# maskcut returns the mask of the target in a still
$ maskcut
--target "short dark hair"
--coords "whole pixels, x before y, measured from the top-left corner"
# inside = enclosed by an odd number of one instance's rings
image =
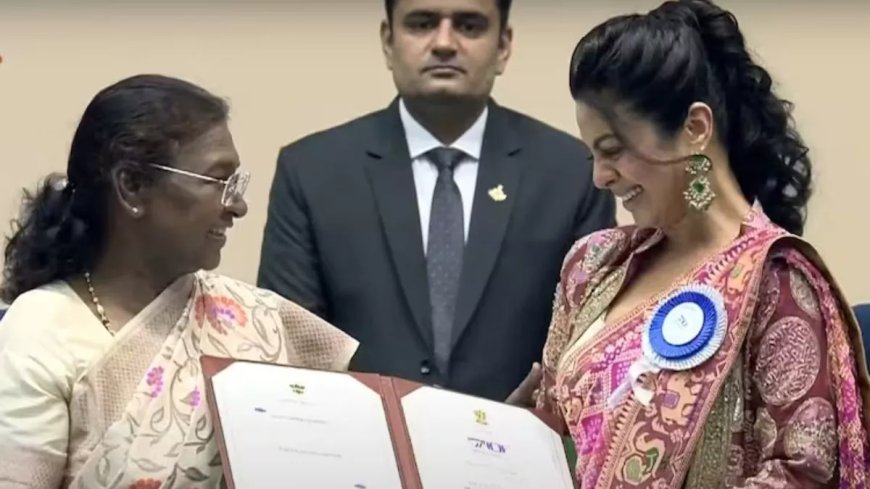
[[[496,0],[498,8],[500,12],[501,28],[505,28],[508,22],[512,1],[513,0]],[[392,25],[393,19],[393,13],[399,0],[384,0],[387,19],[389,24]]]
[[[125,79],[100,91],[87,106],[72,140],[66,176],[49,176],[35,193],[25,192],[22,214],[14,223],[13,232],[5,247],[5,263],[0,297],[8,303],[30,289],[83,272],[92,266],[103,250],[107,232],[107,207],[112,191],[112,170],[120,164],[128,165],[146,184],[155,177],[148,163],[173,164],[177,146],[193,140],[227,119],[229,110],[226,102],[197,86],[179,79],[155,75],[141,75]]]
[[[713,110],[718,134],[728,153],[731,168],[745,197],[751,202],[757,199],[772,221],[794,234],[802,235],[811,188],[812,172],[808,149],[793,124],[791,103],[776,96],[770,74],[751,58],[735,16],[708,0],[678,0],[666,2],[649,13],[619,16],[600,24],[583,37],[576,46],[570,66],[569,83],[573,97],[600,110],[613,126],[613,103],[626,102],[633,112],[651,120],[664,135],[673,135],[683,123],[691,103],[698,101],[708,104]]]

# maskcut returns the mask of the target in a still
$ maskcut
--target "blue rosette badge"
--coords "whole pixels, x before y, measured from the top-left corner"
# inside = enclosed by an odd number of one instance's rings
[[[703,363],[716,353],[724,341],[727,328],[727,316],[721,294],[711,287],[698,284],[693,284],[682,288],[668,296],[658,304],[642,332],[642,356],[630,365],[627,376],[608,398],[608,406],[614,409],[630,389],[636,400],[647,407],[655,394],[641,383],[640,378],[646,374],[655,374],[663,370],[679,371],[691,369]]]
[[[724,341],[727,328],[727,316],[721,294],[714,288],[698,284],[691,284],[676,291],[663,300],[657,307],[643,331],[642,346],[644,357],[650,363],[661,369],[676,371],[687,370],[702,364],[716,353]]]

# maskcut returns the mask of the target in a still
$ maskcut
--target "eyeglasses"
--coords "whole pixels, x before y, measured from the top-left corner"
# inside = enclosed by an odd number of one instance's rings
[[[149,166],[165,171],[198,179],[204,181],[221,184],[224,188],[221,199],[221,203],[225,208],[230,206],[242,198],[247,188],[250,178],[250,173],[246,171],[237,171],[226,179],[220,179],[163,165],[155,164],[149,164]]]

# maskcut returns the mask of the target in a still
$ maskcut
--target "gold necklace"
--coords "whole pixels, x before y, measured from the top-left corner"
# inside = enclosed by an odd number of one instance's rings
[[[114,331],[110,327],[110,322],[106,314],[104,309],[97,296],[92,283],[90,273],[86,271],[84,274],[88,290],[97,313],[104,327],[110,335],[114,336]]]

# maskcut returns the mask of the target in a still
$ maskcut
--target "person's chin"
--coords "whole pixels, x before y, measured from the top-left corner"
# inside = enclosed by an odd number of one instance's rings
[[[419,92],[422,97],[449,100],[464,100],[469,98],[469,94],[467,88],[457,80],[445,80],[433,79],[424,85]]]
[[[200,262],[199,267],[201,270],[210,271],[216,269],[220,265],[221,261],[221,249],[211,250],[205,252]]]
[[[217,235],[209,233],[202,249],[202,254],[200,262],[200,268],[203,270],[212,270],[220,266],[222,250],[226,244],[227,238],[225,234]]]

